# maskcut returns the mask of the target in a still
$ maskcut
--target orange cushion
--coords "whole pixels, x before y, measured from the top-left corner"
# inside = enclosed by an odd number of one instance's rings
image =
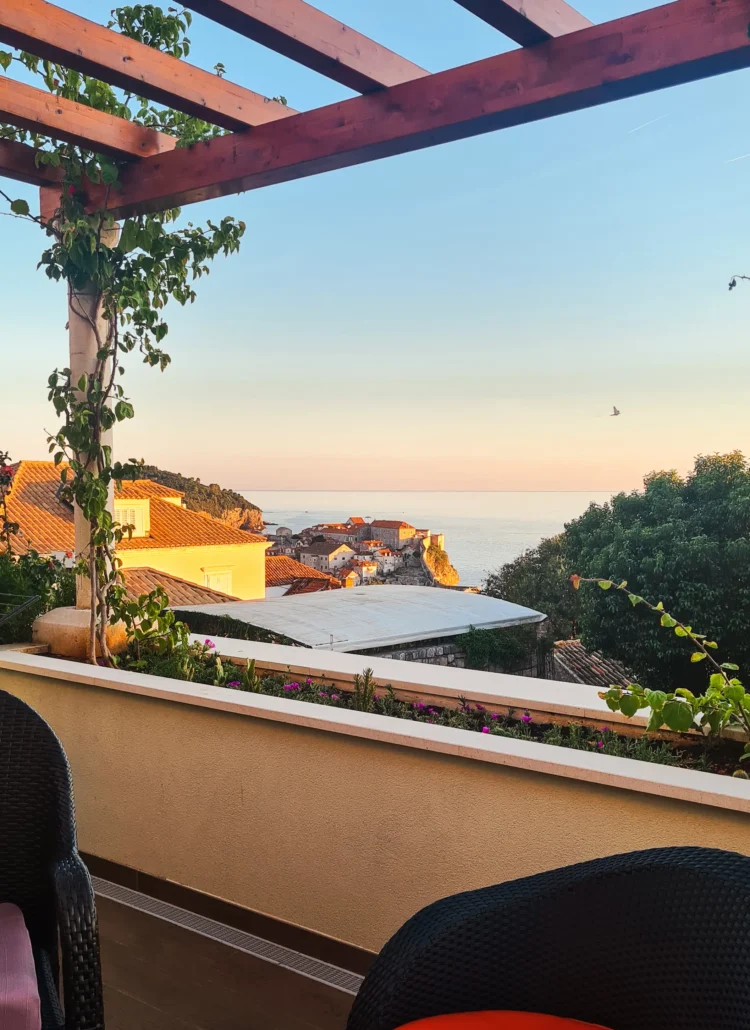
[[[577,1030],[607,1030],[592,1024],[548,1015],[521,1012],[476,1012],[472,1013],[444,1015],[422,1019],[404,1026],[400,1030]]]

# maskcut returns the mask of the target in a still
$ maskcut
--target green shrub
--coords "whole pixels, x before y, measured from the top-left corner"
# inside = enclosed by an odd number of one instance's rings
[[[9,612],[11,607],[22,603],[31,596],[39,599],[0,626],[0,643],[22,643],[31,641],[33,622],[38,616],[55,607],[75,605],[75,576],[57,560],[43,558],[34,552],[15,557],[6,551],[0,554],[0,619]]]

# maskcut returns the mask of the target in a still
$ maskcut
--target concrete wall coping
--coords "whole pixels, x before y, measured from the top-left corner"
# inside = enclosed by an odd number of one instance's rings
[[[1,652],[0,673],[6,671],[186,704],[333,733],[582,781],[742,812],[750,812],[750,781],[735,778],[543,744],[398,719],[204,685],[187,683],[123,670],[112,670],[40,655],[17,652]],[[471,674],[517,681],[522,686],[545,684],[520,677],[500,677],[493,674]],[[421,666],[417,675],[429,678],[431,673],[457,672],[433,666]],[[357,659],[357,672],[363,657],[326,654],[327,671],[333,671],[329,659]],[[389,667],[386,681],[395,681],[393,666],[400,672],[403,663],[378,659]],[[257,648],[278,646],[246,643],[259,659]],[[435,685],[429,682],[429,689],[435,693]],[[413,667],[404,674],[411,678]],[[517,705],[526,703],[515,698]]]

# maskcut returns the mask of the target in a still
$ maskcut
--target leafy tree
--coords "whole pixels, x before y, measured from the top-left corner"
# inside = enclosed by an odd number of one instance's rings
[[[583,576],[636,583],[640,594],[659,597],[678,621],[698,626],[711,639],[719,642],[726,659],[746,667],[750,659],[750,467],[741,452],[697,457],[693,471],[684,480],[674,471],[652,473],[644,480],[644,491],[617,495],[604,505],[595,504],[566,527],[563,544],[566,568]],[[700,668],[685,661],[683,641],[663,632],[644,605],[633,606],[623,614],[617,592],[592,591],[579,594],[581,638],[585,646],[620,660],[645,687],[665,690],[684,688],[703,693],[706,678]]]
[[[569,639],[576,636],[578,616],[578,595],[570,589],[569,576],[573,570],[568,568],[564,551],[564,534],[545,539],[536,547],[527,551],[488,576],[482,591],[491,596],[505,599],[542,612],[548,616],[550,631],[555,639]]]
[[[98,346],[95,370],[75,381],[68,367],[56,369],[48,379],[49,398],[63,424],[49,437],[50,451],[61,468],[61,496],[81,509],[89,524],[89,554],[79,563],[78,573],[89,577],[92,585],[89,660],[95,662],[97,649],[106,663],[111,664],[106,637],[107,622],[115,620],[125,597],[114,549],[130,528],[116,524],[106,506],[111,482],[139,475],[137,463],[114,463],[104,435],[114,424],[133,417],[134,410],[122,387],[123,359],[136,350],[147,365],[164,370],[171,360],[162,345],[169,329],[163,312],[170,299],[184,305],[195,301],[194,281],[208,273],[211,260],[237,251],[246,225],[230,216],[198,228],[190,222],[178,225],[179,209],[125,219],[117,242],[117,227],[106,209],[106,198],[117,189],[123,162],[51,139],[33,130],[0,124],[0,137],[30,144],[39,150],[38,163],[63,170],[60,205],[49,222],[31,215],[27,202],[0,191],[12,214],[37,226],[48,238],[40,263],[49,279],[66,282],[71,309],[90,324]],[[30,53],[0,51],[0,68],[6,72],[15,62],[40,79],[49,93],[175,136],[178,146],[188,146],[223,134],[224,130],[192,116],[166,108]],[[180,60],[189,53],[190,12],[169,7],[168,14],[151,3],[117,8],[109,27]],[[87,192],[91,183],[105,187],[102,210],[87,210]],[[224,65],[216,65],[216,74],[223,75]]]
[[[139,474],[143,477],[183,492],[185,505],[190,510],[206,512],[215,518],[222,518],[225,512],[235,509],[245,512],[257,512],[257,525],[260,530],[263,524],[260,509],[235,491],[221,487],[216,484],[202,484],[200,479],[184,476],[148,465],[142,465]]]

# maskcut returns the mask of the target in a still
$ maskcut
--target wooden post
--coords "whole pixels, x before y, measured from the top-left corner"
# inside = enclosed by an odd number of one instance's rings
[[[97,330],[102,343],[107,337],[107,322],[102,316],[97,303],[97,293],[92,283],[72,294],[68,305],[69,347],[69,364],[72,382],[76,384],[82,375],[91,375],[95,371],[99,346],[97,339]],[[76,558],[89,554],[90,526],[82,511],[74,505],[75,550]],[[76,608],[89,610],[92,606],[92,584],[88,577],[78,577],[76,587]],[[116,246],[119,238],[119,225],[102,232],[102,240],[108,247]],[[112,429],[102,433],[101,444],[111,447],[113,439]],[[113,513],[114,490],[110,484],[109,509]]]

